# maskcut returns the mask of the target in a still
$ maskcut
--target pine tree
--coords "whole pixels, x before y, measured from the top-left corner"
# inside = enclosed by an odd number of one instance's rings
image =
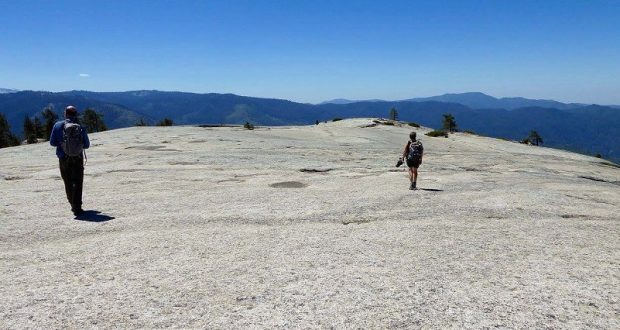
[[[168,118],[164,118],[164,119],[157,123],[157,126],[172,126],[173,124],[173,120]]]
[[[135,125],[136,126],[148,126],[148,125],[144,120],[144,118],[140,118],[140,122],[139,120]]]
[[[28,144],[35,143],[37,142],[36,135],[36,129],[33,122],[30,117],[26,114],[24,119],[23,130],[24,137],[26,141]]]
[[[398,113],[396,109],[397,108],[391,108],[390,112],[389,113],[389,119],[394,121],[398,120]]]
[[[10,126],[3,113],[0,113],[0,148],[12,146],[19,145],[19,139],[15,135],[10,132]]]
[[[444,114],[443,116],[443,120],[442,125],[443,123],[443,129],[444,129],[451,133],[455,132],[457,128],[457,124],[455,120],[455,117],[451,114]]]
[[[53,107],[49,106],[44,109],[41,113],[42,116],[44,120],[44,138],[48,141],[50,136],[54,125],[58,119],[58,115],[53,111]]]
[[[539,135],[537,131],[533,130],[532,130],[529,135],[527,139],[534,145],[539,146],[537,145],[543,144],[543,140],[541,136]]]
[[[103,119],[103,114],[95,111],[93,109],[87,108],[82,115],[81,122],[86,128],[88,133],[106,131],[107,129]]]
[[[33,124],[35,132],[35,135],[37,139],[40,138],[44,138],[45,134],[45,128],[42,123],[39,117],[37,116],[35,116]]]

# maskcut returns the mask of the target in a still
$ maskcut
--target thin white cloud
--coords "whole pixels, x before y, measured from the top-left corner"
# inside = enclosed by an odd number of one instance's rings
[[[82,77],[90,77],[90,74],[84,73],[80,73],[79,76]]]

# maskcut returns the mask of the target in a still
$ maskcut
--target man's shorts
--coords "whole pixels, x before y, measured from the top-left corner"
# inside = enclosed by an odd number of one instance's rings
[[[421,162],[421,158],[416,158],[412,159],[407,159],[406,163],[409,168],[417,168],[420,166]]]

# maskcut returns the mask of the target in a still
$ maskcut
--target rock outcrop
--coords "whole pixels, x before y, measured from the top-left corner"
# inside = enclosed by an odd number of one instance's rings
[[[0,149],[0,322],[3,328],[116,327],[240,328],[245,327],[276,328],[393,328],[397,327],[474,328],[619,328],[620,228],[620,169],[615,165],[593,157],[461,133],[444,138],[426,137],[426,128],[415,128],[426,149],[417,191],[410,191],[405,169],[394,166],[412,127],[373,125],[370,119],[357,119],[310,126],[266,128],[137,127],[92,134],[85,173],[84,204],[87,214],[75,220],[65,199],[53,148],[42,144]]]

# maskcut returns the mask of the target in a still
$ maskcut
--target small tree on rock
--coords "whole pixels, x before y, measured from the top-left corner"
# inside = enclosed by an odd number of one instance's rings
[[[147,126],[149,125],[145,122],[144,118],[140,118],[140,120],[134,125],[137,126]]]
[[[23,130],[24,138],[28,144],[35,143],[37,142],[36,133],[36,129],[34,124],[30,117],[26,114],[24,119],[23,126]]]
[[[43,139],[45,135],[45,128],[40,119],[38,116],[35,116],[33,123],[36,138],[39,139],[39,138]]]
[[[398,120],[398,113],[396,109],[397,108],[391,108],[390,112],[389,113],[389,119],[394,121]]]
[[[538,146],[538,145],[543,144],[543,140],[541,136],[539,135],[537,131],[533,130],[532,130],[527,138],[531,144]]]
[[[455,120],[455,117],[451,114],[444,114],[443,117],[442,125],[443,129],[444,129],[451,133],[455,132],[457,128],[457,124]]]
[[[93,109],[87,108],[82,115],[81,121],[83,125],[87,128],[87,132],[89,133],[105,131],[108,130],[106,126],[103,119],[103,114],[95,111]]]
[[[173,126],[173,120],[169,118],[165,118],[156,124],[158,125],[156,126]]]

